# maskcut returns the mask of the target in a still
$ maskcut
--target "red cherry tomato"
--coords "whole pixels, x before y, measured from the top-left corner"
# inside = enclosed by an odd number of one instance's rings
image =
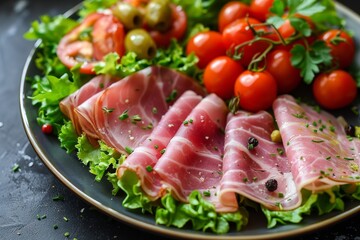
[[[209,93],[215,93],[220,97],[224,99],[229,99],[233,96],[234,90],[234,85],[237,78],[244,70],[240,63],[237,62],[229,57],[225,56],[221,56],[214,59],[209,63],[205,69],[204,74],[203,81],[206,88]]]
[[[186,53],[189,54],[193,52],[199,59],[198,66],[200,68],[205,68],[208,63],[215,58],[219,56],[222,56],[226,54],[226,50],[224,42],[221,34],[217,32],[213,31],[208,31],[206,32],[201,32],[192,37],[187,44]]]
[[[187,25],[187,18],[185,13],[180,6],[178,6],[171,4],[172,14],[172,24],[169,30],[165,32],[162,32],[153,30],[149,31],[150,35],[153,39],[158,47],[166,47],[170,45],[171,41],[171,39],[177,39],[177,40],[181,39],[184,35],[186,31]]]
[[[80,63],[82,63],[80,70],[81,73],[88,74],[94,74],[94,66],[97,62],[94,55],[95,51],[97,59],[106,54],[114,51],[121,55],[123,54],[122,47],[124,34],[122,24],[119,22],[108,21],[109,15],[98,13],[94,13],[87,16],[82,23],[71,31],[61,39],[57,48],[57,54],[60,60],[66,67],[71,68]],[[90,27],[94,27],[94,30],[100,34],[99,36],[95,36],[94,43],[89,40],[80,40],[80,36],[82,32]],[[100,22],[98,27],[95,26],[99,20]],[[105,30],[100,28],[105,26]]]
[[[261,53],[268,47],[268,43],[263,41],[257,41],[251,44],[246,44],[248,42],[254,39],[255,36],[249,25],[260,24],[258,20],[251,18],[243,18],[234,21],[225,28],[223,32],[223,38],[227,48],[231,53],[235,53],[236,46],[243,44],[245,44],[242,48],[238,49],[238,52],[241,53],[241,57],[240,61],[243,66],[247,67],[255,55]],[[267,30],[265,26],[255,27],[253,28],[257,31],[265,31]]]
[[[248,14],[250,9],[249,10],[249,6],[243,3],[235,1],[231,1],[224,5],[221,10],[218,17],[218,27],[220,32],[223,32],[224,28],[231,23],[236,20],[241,18],[245,18]]]
[[[246,70],[238,77],[236,81],[234,90],[235,96],[239,97],[240,101],[239,105],[243,109],[248,111],[255,112],[266,109],[270,108],[277,95],[277,88],[276,81],[272,75],[268,71],[256,72]]]
[[[291,52],[284,50],[273,50],[267,55],[266,60],[266,69],[275,79],[277,83],[278,91],[279,94],[289,93],[293,90],[300,84],[301,80],[300,70],[292,66],[291,61]]]
[[[102,60],[104,56],[111,52],[115,52],[122,56],[125,52],[124,42],[123,40],[125,36],[124,27],[117,18],[111,15],[105,15],[96,21],[93,27],[92,35],[92,39],[94,50],[93,56],[97,60]]]
[[[338,109],[344,107],[348,105],[353,101],[354,101],[357,95],[357,88],[356,83],[352,76],[348,73],[342,70],[335,70],[328,73],[323,73],[317,76],[314,81],[313,88],[313,94],[317,102],[323,107],[330,109]]]
[[[260,21],[265,22],[267,18],[268,18],[270,14],[270,10],[273,4],[274,0],[252,0],[250,6],[250,17],[252,17],[257,19]]]
[[[43,124],[41,129],[44,134],[51,134],[53,132],[53,128],[51,124]]]
[[[320,36],[319,39],[323,40],[331,50],[331,54],[333,58],[333,62],[335,66],[337,66],[342,69],[344,69],[348,67],[352,64],[355,54],[355,45],[353,40],[351,36],[345,32],[344,31],[332,29],[332,30],[327,31]]]

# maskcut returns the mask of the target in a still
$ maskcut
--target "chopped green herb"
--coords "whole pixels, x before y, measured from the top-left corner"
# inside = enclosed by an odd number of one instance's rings
[[[128,113],[128,110],[125,110],[119,117],[120,120],[125,120],[129,117]]]
[[[325,141],[323,140],[314,140],[313,138],[312,142],[317,143],[323,143]]]
[[[147,168],[146,169],[148,172],[152,172],[153,171],[153,167],[149,165],[145,167]]]
[[[183,122],[183,126],[184,124],[185,126],[188,125],[189,121],[188,123],[188,120],[186,120]]]
[[[138,115],[135,115],[131,117],[131,121],[134,125],[135,124],[143,119]]]
[[[155,114],[159,113],[158,112],[157,108],[155,107],[152,108],[152,113]]]
[[[113,112],[114,110],[114,108],[108,108],[104,106],[102,109],[104,112],[108,114],[109,113]]]
[[[154,145],[154,148],[157,149],[160,147],[158,145]]]
[[[165,148],[161,150],[160,153],[163,154],[165,153],[166,149]]]
[[[278,193],[278,197],[280,198],[284,198],[284,194],[282,193]]]
[[[20,166],[16,163],[15,163],[12,168],[13,173],[14,172],[18,172],[20,170]]]
[[[68,218],[64,216],[63,219],[66,223],[67,222],[70,220]]]
[[[191,119],[190,118],[189,123],[193,123],[193,119]]]
[[[131,154],[134,150],[131,148],[127,146],[126,145],[125,150],[128,154]]]
[[[63,201],[64,200],[64,196],[63,196],[59,194],[55,196],[51,199],[54,201]]]
[[[345,160],[351,161],[355,159],[354,158],[344,157],[344,161]]]
[[[304,113],[296,113],[291,115],[297,118],[301,119],[305,118],[305,117]]]
[[[359,114],[359,110],[357,106],[353,106],[352,108],[351,106],[351,110],[357,117]]]
[[[244,183],[248,182],[248,178],[246,177],[244,177],[243,180]]]
[[[70,233],[69,232],[65,232],[64,235],[64,236],[68,238],[70,235]]]
[[[54,224],[53,227],[54,229],[58,229],[58,225]]]
[[[306,125],[305,123],[305,127],[308,128],[309,126],[308,122]]]
[[[204,191],[203,194],[205,197],[210,197],[211,195],[210,191]]]
[[[314,129],[313,132],[316,133],[319,131],[316,129]]]
[[[331,158],[331,156],[329,156],[325,158],[327,159],[325,160],[330,160]]]
[[[258,178],[257,177],[253,177],[253,180],[254,182],[257,181]]]
[[[335,127],[334,126],[330,126],[329,129],[331,132],[335,132]]]
[[[175,88],[166,99],[166,102],[169,103],[173,101],[174,101],[177,96],[177,91]]]
[[[284,149],[280,148],[277,148],[277,151],[279,155],[283,155],[284,153]]]
[[[317,122],[315,121],[311,124],[316,127],[317,126]]]

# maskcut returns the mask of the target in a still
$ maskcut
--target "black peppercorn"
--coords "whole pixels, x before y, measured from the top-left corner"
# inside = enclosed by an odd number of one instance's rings
[[[248,140],[248,149],[251,150],[255,148],[257,145],[258,147],[258,141],[257,139],[253,137],[249,137]]]
[[[348,136],[355,137],[355,128],[354,126],[350,124],[351,125],[346,125],[345,127],[345,131]]]
[[[273,179],[270,179],[266,181],[265,186],[266,187],[268,191],[273,192],[277,189],[278,185],[277,180]]]

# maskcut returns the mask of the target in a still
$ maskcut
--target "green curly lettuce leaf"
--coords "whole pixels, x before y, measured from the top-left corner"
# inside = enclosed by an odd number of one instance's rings
[[[78,142],[78,136],[73,125],[71,121],[66,121],[62,126],[59,133],[58,137],[60,142],[60,146],[65,149],[67,153],[70,153],[76,150],[76,145]]]
[[[268,223],[268,228],[273,228],[279,224],[298,223],[303,220],[304,215],[316,214],[321,215],[337,210],[344,211],[344,203],[343,199],[345,195],[338,186],[326,191],[319,193],[312,193],[309,191],[305,190],[302,192],[303,196],[303,202],[301,206],[293,210],[277,211],[272,211],[262,206],[261,208],[267,219]]]
[[[154,204],[146,195],[143,191],[141,187],[141,184],[139,179],[135,172],[128,170],[126,170],[121,178],[117,183],[120,188],[126,193],[126,196],[122,203],[125,208],[132,209],[139,209],[144,213],[146,212],[153,213],[153,204]]]
[[[104,10],[104,9],[108,8],[114,4],[118,2],[118,0],[84,0],[82,3],[82,7],[79,12],[79,16],[84,17],[90,14],[100,10]]]
[[[120,154],[114,149],[108,146],[100,140],[99,143],[99,148],[95,148],[87,139],[85,133],[78,138],[78,142],[75,146],[77,150],[77,155],[83,164],[89,166],[90,172],[95,175],[95,181],[101,181],[106,172],[111,173],[115,173],[118,166],[123,160],[124,156]]]
[[[241,230],[248,222],[248,214],[245,209],[241,208],[241,210],[233,213],[217,213],[215,209],[214,205],[204,200],[199,191],[193,191],[189,196],[189,203],[181,203],[177,201],[169,194],[165,195],[161,200],[162,205],[157,208],[155,217],[156,223],[168,226],[174,226],[180,228],[184,227],[188,222],[192,222],[192,227],[196,230],[206,231],[210,230],[215,233],[220,234],[227,233],[230,229],[230,225],[232,222],[235,226],[237,231]]]

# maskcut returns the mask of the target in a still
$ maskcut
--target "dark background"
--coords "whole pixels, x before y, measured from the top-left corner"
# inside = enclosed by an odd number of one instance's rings
[[[31,22],[41,15],[46,14],[53,16],[62,13],[77,4],[80,0],[63,0],[59,1],[39,0],[0,0],[0,239],[65,239],[64,235],[65,231],[70,233],[69,239],[77,238],[82,240],[87,239],[165,239],[121,223],[99,212],[83,201],[73,193],[62,185],[42,163],[33,150],[24,132],[19,111],[19,90],[21,74],[26,58],[33,46],[32,42],[27,41],[22,38],[23,33],[29,28]],[[360,240],[360,213],[346,220],[310,234],[297,237],[296,240],[305,239],[335,239],[340,240],[355,239]],[[360,2],[352,0],[338,1],[348,6],[353,10],[360,13]],[[64,196],[65,201],[54,201],[53,197],[60,195]],[[14,164],[20,165],[20,171],[16,172],[11,171]],[[40,220],[36,219],[38,214],[44,218]],[[64,217],[70,220],[65,222]],[[356,32],[360,29],[352,29]],[[54,229],[55,224],[58,228]]]

